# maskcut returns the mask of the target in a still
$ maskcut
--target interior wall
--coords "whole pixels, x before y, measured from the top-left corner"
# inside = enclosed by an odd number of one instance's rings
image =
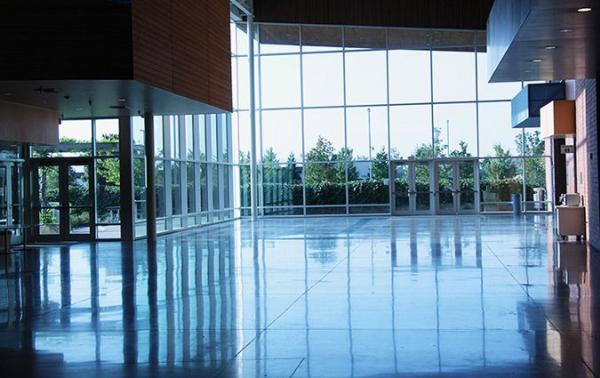
[[[583,197],[584,205],[587,211],[588,229],[587,233],[591,244],[596,248],[600,249],[600,190],[598,154],[597,94],[596,79],[578,80],[575,85],[576,111],[576,157],[577,161],[576,174],[576,183],[578,191]]]

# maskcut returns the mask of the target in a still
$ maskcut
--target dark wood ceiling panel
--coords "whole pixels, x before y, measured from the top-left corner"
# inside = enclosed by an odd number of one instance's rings
[[[375,26],[400,27],[485,30],[488,15],[494,1],[489,0],[340,0],[254,0],[255,21],[264,22],[335,25]]]

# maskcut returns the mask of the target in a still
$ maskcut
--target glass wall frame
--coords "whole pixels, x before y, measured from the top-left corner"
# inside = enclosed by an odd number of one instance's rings
[[[457,157],[490,159],[503,156],[487,156],[490,150],[487,146],[502,142],[502,147],[514,158],[523,158],[529,155],[513,146],[523,140],[530,130],[512,130],[509,122],[502,125],[515,140],[487,140],[495,135],[484,131],[487,113],[493,104],[509,105],[512,98],[522,87],[523,83],[488,84],[485,69],[485,47],[481,43],[481,36],[473,36],[470,42],[453,45],[443,45],[434,41],[427,47],[422,46],[399,49],[394,36],[401,29],[377,28],[355,28],[328,26],[327,42],[316,47],[314,28],[323,28],[310,25],[283,25],[287,31],[296,30],[300,44],[294,48],[274,49],[272,43],[266,50],[260,36],[272,35],[275,24],[256,24],[256,73],[257,171],[263,172],[274,164],[282,166],[292,164],[300,167],[303,198],[302,205],[296,201],[283,207],[274,205],[265,190],[265,183],[259,172],[257,184],[259,215],[312,214],[320,212],[313,208],[345,207],[343,214],[390,212],[389,200],[385,203],[357,203],[357,181],[363,184],[373,179],[372,171],[378,164],[383,172],[391,160]],[[262,83],[274,68],[273,64],[263,70],[263,60],[271,62],[278,57],[299,60],[299,66],[294,66],[294,82],[299,80],[300,105],[273,106],[274,101],[262,97],[273,95],[263,91]],[[353,84],[349,82],[354,58],[369,55],[384,67],[385,81],[371,80],[382,83],[377,91],[384,94],[361,100],[349,92],[355,87],[369,85],[364,83]],[[310,154],[318,139],[311,133],[311,113],[335,109],[342,110],[343,135],[325,138],[335,147],[328,158]],[[337,174],[345,177],[343,184],[331,174],[323,173],[321,180],[344,186],[345,197],[342,205],[337,194],[327,204],[307,197],[307,189],[312,194],[310,165],[318,163],[336,167]],[[397,135],[395,124],[404,109],[421,110],[417,119],[422,128],[417,137],[431,152],[429,157],[422,154],[428,149],[414,146],[414,150],[401,150],[403,145],[396,145]],[[378,138],[373,131],[380,125],[369,125],[369,147],[355,144],[368,138],[354,136],[353,118],[362,109],[370,113],[377,108],[385,109],[384,125],[382,135],[385,142],[380,151],[374,151],[372,141]],[[333,77],[341,76],[341,99],[332,92],[320,103],[306,97],[311,92],[311,66],[317,66],[320,58]],[[464,62],[468,68],[454,68],[456,77],[468,76],[469,90],[462,96],[453,96],[449,89],[437,94],[440,84],[450,88],[456,83],[443,84],[447,76],[439,77],[439,72],[444,72],[442,55],[449,55]],[[391,66],[392,62],[403,63],[413,55],[417,56],[407,67],[419,67],[418,75],[425,77],[428,88],[421,88],[413,99],[397,87],[398,80],[406,80],[406,75]],[[276,112],[298,112],[300,120],[300,146],[291,145],[289,140],[296,132],[296,127],[288,139],[285,125],[281,125],[280,132],[273,136],[274,126],[268,121],[271,114]],[[247,49],[236,44],[232,50],[232,70],[235,74],[234,81],[241,81],[247,70],[237,62],[247,58]],[[234,85],[234,117],[246,117],[249,112],[246,101],[235,101],[249,95]],[[237,121],[234,126],[239,147],[249,124]],[[521,179],[521,192],[527,192],[524,164],[517,174]],[[371,184],[388,186],[389,178],[387,172]],[[466,127],[461,117],[452,122],[452,117],[461,115],[467,109],[470,123]],[[540,208],[534,204],[528,207],[526,202],[535,200],[532,195],[523,197],[523,209]],[[273,158],[270,143],[277,139],[277,159]],[[369,36],[372,45],[360,46],[362,35]],[[540,159],[546,159],[543,153],[530,156]],[[291,161],[285,152],[292,153],[298,150]],[[340,31],[338,37],[332,38],[332,30]],[[243,24],[236,35],[247,29]],[[260,33],[263,27],[269,29],[269,33]],[[338,64],[337,72],[330,64]],[[322,119],[334,119],[325,115]],[[362,151],[358,157],[354,151]]]

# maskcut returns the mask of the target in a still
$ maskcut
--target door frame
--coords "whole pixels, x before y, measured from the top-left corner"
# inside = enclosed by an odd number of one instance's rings
[[[390,214],[396,216],[423,215],[461,215],[478,214],[480,210],[479,185],[479,159],[470,157],[461,157],[459,158],[446,158],[411,160],[391,160],[389,165],[390,189]],[[429,210],[416,210],[416,183],[415,166],[419,164],[427,164],[429,168],[430,207]],[[453,176],[452,178],[453,206],[452,210],[446,211],[441,211],[439,204],[439,166],[442,164],[448,164],[452,165]],[[474,195],[474,203],[473,209],[462,209],[460,199],[460,164],[465,162],[473,164],[474,185],[473,189]],[[408,167],[408,181],[409,211],[402,211],[396,208],[396,193],[395,189],[396,169],[400,165],[404,165]]]
[[[434,191],[432,186],[433,178],[433,160],[392,160],[390,163],[390,170],[389,174],[390,180],[390,214],[400,216],[419,215],[429,215],[433,214],[434,206]],[[427,165],[429,170],[429,195],[430,193],[429,205],[430,205],[428,210],[418,210],[417,207],[416,173],[415,165]],[[409,207],[409,211],[402,211],[396,208],[396,193],[395,189],[396,169],[398,165],[404,165],[408,167],[408,187]]]
[[[88,241],[92,241],[96,240],[96,211],[95,188],[95,163],[93,158],[89,157],[59,157],[55,158],[39,158],[31,159],[31,176],[32,180],[31,207],[32,224],[34,225],[32,234],[34,242]],[[69,206],[68,173],[68,166],[87,165],[88,169],[89,197],[90,201],[89,208],[89,216],[90,232],[83,234],[75,234],[70,232],[70,213],[71,206]],[[58,234],[48,235],[39,233],[39,211],[41,207],[39,195],[39,189],[38,168],[41,166],[58,166],[59,194],[59,217],[60,221]]]
[[[479,160],[475,158],[464,158],[450,158],[436,159],[434,162],[434,177],[435,199],[434,208],[435,206],[435,213],[441,215],[461,215],[478,214],[480,210],[479,188],[480,184],[479,177]],[[452,185],[453,205],[452,210],[441,210],[439,202],[439,167],[443,164],[448,164],[452,166]],[[473,165],[473,176],[474,180],[473,187],[474,198],[473,209],[462,209],[460,196],[461,192],[460,183],[460,163],[468,163]]]

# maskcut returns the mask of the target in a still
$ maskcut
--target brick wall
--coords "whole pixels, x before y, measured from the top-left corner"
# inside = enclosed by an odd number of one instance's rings
[[[587,209],[588,225],[588,237],[591,243],[595,248],[600,249],[600,187],[599,166],[598,162],[599,154],[597,109],[598,103],[596,80],[590,79],[576,81],[576,100],[577,170],[577,183],[578,191],[584,196],[584,203]]]

